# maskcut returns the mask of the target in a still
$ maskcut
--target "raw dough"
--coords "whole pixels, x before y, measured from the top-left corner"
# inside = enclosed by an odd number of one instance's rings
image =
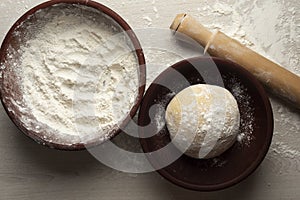
[[[217,86],[203,84],[199,84],[188,87],[177,94],[171,101],[167,107],[166,114],[166,122],[173,144],[187,155],[196,158],[206,158],[204,159],[215,157],[221,154],[231,147],[235,141],[239,130],[240,116],[237,102],[231,93],[227,90],[221,87]]]

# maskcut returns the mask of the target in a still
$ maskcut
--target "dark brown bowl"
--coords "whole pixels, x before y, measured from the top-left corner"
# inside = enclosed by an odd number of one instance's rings
[[[139,84],[138,93],[134,105],[130,111],[129,115],[124,120],[121,124],[118,129],[112,130],[108,135],[107,140],[115,136],[125,127],[131,118],[136,114],[142,99],[145,89],[146,75],[145,58],[140,44],[136,36],[128,24],[116,13],[104,5],[88,0],[53,0],[41,4],[31,9],[18,19],[7,34],[2,44],[0,52],[0,63],[2,67],[5,62],[5,68],[0,69],[1,74],[0,85],[1,101],[9,117],[14,123],[23,133],[39,143],[52,148],[64,150],[80,150],[105,142],[106,140],[100,140],[97,138],[90,140],[86,143],[64,144],[60,143],[54,135],[49,137],[45,140],[44,136],[46,130],[42,130],[42,132],[38,133],[25,127],[20,121],[22,115],[9,99],[16,101],[20,100],[22,97],[19,86],[15,84],[17,78],[12,69],[14,67],[8,54],[10,48],[11,49],[18,50],[22,44],[26,41],[25,37],[29,34],[23,26],[25,22],[30,25],[35,24],[35,14],[39,11],[54,6],[62,4],[71,5],[78,5],[87,6],[100,11],[109,17],[124,30],[130,39],[137,55],[139,66],[138,73],[139,71]],[[20,34],[15,34],[17,32]]]
[[[257,168],[264,158],[268,150],[271,143],[273,132],[273,116],[270,102],[264,89],[254,76],[240,66],[229,61],[217,58],[201,57],[197,57],[179,62],[170,67],[162,73],[159,76],[150,86],[146,93],[142,102],[139,114],[139,125],[145,128],[140,128],[139,133],[141,137],[140,142],[145,153],[154,152],[165,147],[169,144],[170,148],[166,149],[160,153],[146,155],[152,165],[163,177],[176,184],[185,188],[200,191],[210,191],[223,189],[231,186],[241,181],[250,175]],[[164,112],[152,109],[156,108],[152,105],[159,104],[165,109],[172,98],[180,91],[188,86],[201,83],[205,84],[222,85],[222,78],[225,86],[237,99],[241,117],[240,131],[251,136],[251,140],[241,143],[237,141],[231,148],[217,158],[207,159],[195,159],[181,154],[172,143],[166,125],[159,132],[155,126],[148,124],[155,123],[153,116],[157,119],[161,119],[164,123]],[[164,165],[165,161],[179,154],[178,159],[163,168],[159,167]],[[245,94],[238,95],[235,90],[237,82],[243,89]],[[249,120],[249,107],[253,115],[253,121]],[[219,70],[220,76],[217,75],[215,69]],[[253,125],[253,131],[248,128]],[[150,108],[153,110],[149,113]]]

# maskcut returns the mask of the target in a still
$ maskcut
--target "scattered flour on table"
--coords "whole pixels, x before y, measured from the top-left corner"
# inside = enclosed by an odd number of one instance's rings
[[[300,75],[299,62],[300,57],[299,44],[300,35],[296,33],[299,32],[299,23],[300,13],[297,12],[298,0],[286,1],[269,0],[259,1],[248,0],[244,1],[222,0],[224,1],[208,2],[204,6],[196,8],[197,10],[195,15],[199,20],[200,22],[211,30],[220,30],[231,37],[236,39],[247,46],[274,61],[279,63],[289,70],[299,75]]]
[[[283,142],[275,142],[271,148],[271,152],[272,151],[276,154],[282,155],[286,158],[295,159],[300,158],[300,151],[293,148]]]

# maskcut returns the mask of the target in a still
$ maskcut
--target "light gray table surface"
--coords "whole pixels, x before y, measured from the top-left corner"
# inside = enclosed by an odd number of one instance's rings
[[[87,151],[75,152],[67,152],[50,149],[37,144],[22,134],[10,120],[1,105],[0,110],[0,200],[59,199],[84,199],[88,200],[97,199],[165,200],[170,199],[178,200],[223,199],[263,200],[291,199],[296,200],[300,198],[300,115],[298,111],[272,96],[271,100],[274,114],[275,126],[273,142],[266,158],[258,169],[244,181],[233,187],[220,191],[207,193],[190,191],[176,186],[165,180],[155,172],[143,174],[129,174],[117,171],[102,164],[90,155]],[[198,14],[205,4],[214,5],[215,1],[195,0],[186,1],[176,0],[169,2],[165,1],[131,0],[118,1],[114,0],[98,1],[117,11],[135,29],[139,29],[155,27],[167,29],[177,13],[188,12],[203,21],[206,17]],[[41,0],[0,0],[0,40],[1,42],[12,24],[27,10],[41,2]],[[291,19],[291,30],[296,30],[295,39],[297,43],[293,44],[295,53],[283,58],[276,59],[276,53],[278,46],[274,45],[262,53],[267,56],[274,58],[276,62],[288,64],[293,57],[296,67],[288,69],[299,75],[299,20],[299,13],[296,13],[296,18]],[[289,5],[299,11],[300,6],[297,0],[279,2],[274,0],[258,0],[254,2],[266,7],[268,3],[272,4]],[[261,49],[260,44],[265,38],[258,34],[254,37],[251,32],[249,38],[253,38],[254,49]],[[162,69],[179,60],[180,58],[170,55],[163,64]],[[155,62],[155,58],[150,55],[151,50],[145,50],[146,57],[149,62]],[[229,6],[235,1],[223,0],[222,4]],[[149,69],[150,77],[155,78],[154,69]],[[268,34],[267,26],[264,32],[259,34]],[[292,50],[285,46],[280,46],[286,50]],[[156,53],[163,57],[163,52]],[[286,8],[286,12],[293,12]]]

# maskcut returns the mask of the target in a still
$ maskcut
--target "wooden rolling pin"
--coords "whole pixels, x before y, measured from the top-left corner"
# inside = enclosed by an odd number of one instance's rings
[[[208,30],[195,19],[187,14],[178,14],[174,20],[170,28],[176,32],[182,33],[190,37],[200,43],[210,55],[228,59],[240,65],[249,71],[258,78],[259,81],[269,89],[298,108],[300,108],[300,77],[285,69],[279,65],[271,61],[243,45],[242,44],[219,31],[214,34]]]

